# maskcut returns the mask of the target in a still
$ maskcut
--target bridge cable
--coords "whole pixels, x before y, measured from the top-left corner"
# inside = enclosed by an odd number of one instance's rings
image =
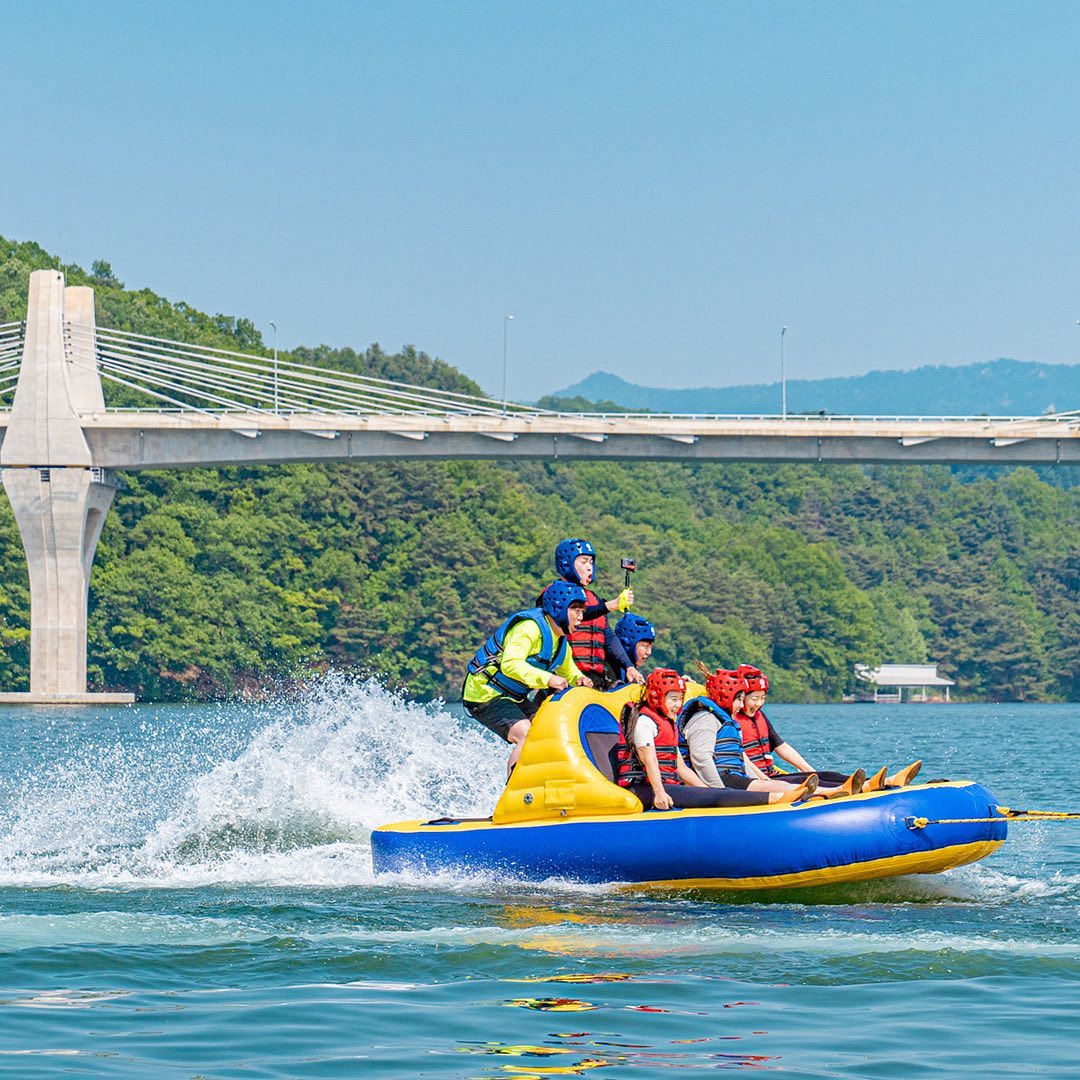
[[[389,393],[413,392],[409,395],[428,402],[436,395],[444,403],[459,402],[461,407],[468,403],[501,412],[504,404],[516,411],[531,414],[549,414],[553,411],[513,402],[500,402],[495,399],[456,391],[442,390],[370,376],[286,360],[279,360],[279,370],[290,369],[298,373],[305,372],[325,380],[330,376],[348,376],[357,382],[387,387]],[[271,371],[267,358],[208,346],[196,345],[109,328],[97,327],[97,334],[101,336],[149,342],[165,346],[172,351],[187,355],[208,354],[215,357],[232,358],[249,363],[259,360],[262,372]]]
[[[296,390],[338,407],[342,405],[366,409],[375,404],[388,411],[421,411],[399,407],[415,402],[423,404],[427,413],[433,404],[457,411],[467,411],[470,407],[458,400],[444,400],[442,392],[427,390],[421,394],[383,389],[383,383],[373,387],[367,377],[356,376],[351,380],[329,377],[322,371],[315,372],[305,366],[283,365],[284,377],[273,378],[272,369],[264,362],[256,364],[228,359],[229,368],[217,367],[204,362],[207,357],[193,359],[151,350],[130,351],[126,342],[114,345],[106,341],[97,345],[102,360],[135,362],[207,386],[208,380],[195,378],[197,373],[213,373],[208,385],[218,385],[224,375],[230,376],[233,388],[237,386],[236,379],[244,378],[243,389],[248,390],[252,375],[256,376],[261,393],[241,395],[265,400],[268,406],[273,397],[272,389],[276,382],[279,398],[282,390]],[[483,412],[498,413],[502,409],[489,406]],[[298,396],[293,402],[309,404]],[[473,404],[471,412],[482,411]],[[128,374],[137,374],[129,367]],[[352,373],[332,373],[340,376]]]

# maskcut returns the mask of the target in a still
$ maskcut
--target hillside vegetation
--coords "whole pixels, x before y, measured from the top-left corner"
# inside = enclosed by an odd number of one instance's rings
[[[638,608],[661,627],[655,657],[663,664],[755,662],[766,668],[783,700],[837,699],[850,686],[855,662],[938,660],[965,698],[1080,700],[1080,493],[1047,484],[1026,468],[962,477],[944,468],[584,463],[376,463],[127,473],[105,526],[91,581],[90,664],[92,684],[165,700],[226,695],[328,666],[374,673],[421,696],[457,694],[469,654],[506,612],[530,603],[551,571],[552,546],[564,535],[587,535],[600,547],[600,593],[617,592],[619,555],[636,556]],[[89,272],[64,266],[69,282],[95,284],[101,324],[207,344],[265,353],[258,330],[246,319],[207,314],[119,284],[103,262]],[[26,687],[28,592],[21,543],[5,499],[0,504],[0,688]],[[291,358],[444,388],[476,390],[456,369],[410,348],[391,354],[374,345],[362,352],[324,347],[296,351]],[[27,274],[55,262],[39,246],[0,240],[0,322],[24,317]]]

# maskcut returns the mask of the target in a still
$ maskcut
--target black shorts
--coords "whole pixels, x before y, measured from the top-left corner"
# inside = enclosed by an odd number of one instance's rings
[[[719,775],[724,787],[739,790],[747,790],[751,784],[751,779],[745,775],[731,772],[720,772]]]
[[[511,727],[521,720],[530,720],[539,704],[529,700],[516,702],[506,697],[498,697],[486,702],[478,702],[462,701],[466,711],[474,718],[505,741],[509,742],[508,734]]]

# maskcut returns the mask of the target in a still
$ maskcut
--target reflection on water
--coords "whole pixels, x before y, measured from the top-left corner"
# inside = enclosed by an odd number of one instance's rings
[[[479,1056],[509,1057],[527,1060],[523,1065],[497,1065],[491,1070],[476,1074],[483,1077],[518,1076],[580,1075],[597,1068],[613,1068],[617,1066],[684,1071],[705,1068],[764,1068],[767,1063],[780,1061],[775,1055],[734,1052],[716,1049],[718,1045],[737,1039],[742,1036],[705,1037],[642,1043],[617,1042],[585,1032],[569,1034],[550,1034],[548,1045],[507,1045],[494,1042],[462,1046],[462,1052]],[[560,1058],[558,1065],[532,1063],[528,1059],[547,1059]],[[694,1052],[668,1049],[673,1046],[695,1046]]]

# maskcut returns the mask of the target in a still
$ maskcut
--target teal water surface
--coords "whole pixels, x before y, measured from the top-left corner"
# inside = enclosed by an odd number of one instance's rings
[[[636,1077],[646,1070],[693,1077],[721,1069],[761,1069],[786,1076],[905,1077],[989,1074],[1080,1076],[1080,824],[1015,825],[1004,848],[985,862],[940,875],[782,894],[645,893],[553,881],[538,885],[485,877],[373,877],[368,838],[373,825],[406,817],[488,813],[498,793],[504,746],[453,708],[409,703],[369,684],[331,680],[302,701],[266,705],[3,711],[0,720],[0,1070],[11,1076],[178,1077]],[[1035,772],[1043,753],[1023,749],[1032,731],[1046,731],[1066,763],[1080,753],[1080,724],[1073,706],[774,706],[769,713],[784,735],[820,767],[897,765],[922,756],[928,777],[977,778],[1008,805],[1080,809],[1074,786]]]

